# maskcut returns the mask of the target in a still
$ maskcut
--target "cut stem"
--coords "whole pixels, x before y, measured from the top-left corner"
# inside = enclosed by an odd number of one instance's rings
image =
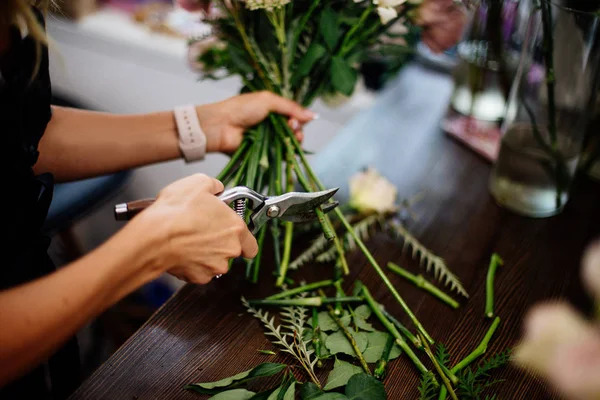
[[[500,318],[496,317],[492,324],[477,347],[471,353],[452,368],[451,373],[456,374],[469,365],[479,357],[483,355],[487,350],[488,345],[491,339],[498,327],[500,323]],[[442,387],[439,395],[438,400],[445,400],[447,395],[447,391],[445,387]]]
[[[381,310],[384,316],[391,321],[402,334],[410,341],[411,341],[414,346],[419,349],[423,349],[423,345],[420,339],[411,332],[398,320],[392,315],[381,305],[380,306]]]
[[[498,266],[505,264],[497,253],[493,253],[490,262],[488,270],[486,281],[486,302],[485,313],[487,318],[493,318],[494,314],[494,282],[495,276]]]
[[[395,325],[393,324],[386,318],[381,310],[381,306],[375,301],[367,287],[361,284],[361,291],[365,300],[373,312],[394,338],[396,342],[400,347],[408,356],[420,372],[425,374],[428,370],[413,351],[411,348],[401,335]]]
[[[391,351],[395,342],[395,338],[390,334],[384,348],[381,358],[377,363],[374,373],[375,378],[382,380],[385,378],[387,371],[387,367]]]
[[[265,298],[265,300],[275,300],[282,299],[294,296],[298,294],[315,290],[321,288],[333,285],[335,281],[331,280],[326,280],[312,283],[278,293]]]
[[[424,278],[421,274],[415,275],[397,265],[397,264],[391,262],[386,266],[392,271],[413,283],[416,286],[433,295],[446,304],[455,309],[459,308],[459,303],[448,295],[432,284]]]

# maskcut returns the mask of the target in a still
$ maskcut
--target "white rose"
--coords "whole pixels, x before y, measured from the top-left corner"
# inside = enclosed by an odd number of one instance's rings
[[[353,176],[349,181],[350,191],[350,205],[359,211],[364,212],[375,212],[379,213],[394,212],[397,208],[396,204],[397,194],[397,190],[395,186],[373,168],[370,168],[365,171],[359,173]]]

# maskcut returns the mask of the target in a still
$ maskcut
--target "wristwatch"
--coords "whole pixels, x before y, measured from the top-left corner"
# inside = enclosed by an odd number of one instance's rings
[[[203,160],[206,154],[207,139],[200,125],[195,106],[191,105],[178,106],[174,109],[174,113],[179,139],[179,146],[186,163]]]

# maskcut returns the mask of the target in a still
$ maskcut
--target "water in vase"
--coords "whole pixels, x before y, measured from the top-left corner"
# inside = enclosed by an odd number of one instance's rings
[[[499,204],[519,214],[534,217],[546,217],[559,213],[568,200],[568,182],[557,185],[556,164],[551,155],[541,149],[533,137],[530,124],[513,125],[505,134],[498,158],[490,180],[490,191]],[[578,161],[578,153],[574,151],[571,154],[567,153],[563,163],[568,177],[573,177]]]

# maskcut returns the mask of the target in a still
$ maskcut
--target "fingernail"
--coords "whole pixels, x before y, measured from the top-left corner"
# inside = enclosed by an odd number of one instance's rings
[[[305,110],[304,113],[307,119],[311,119],[314,120],[319,118],[319,115],[314,112],[310,110]]]
[[[298,130],[299,126],[299,121],[295,119],[291,119],[290,121],[290,125],[291,127],[294,131]]]

